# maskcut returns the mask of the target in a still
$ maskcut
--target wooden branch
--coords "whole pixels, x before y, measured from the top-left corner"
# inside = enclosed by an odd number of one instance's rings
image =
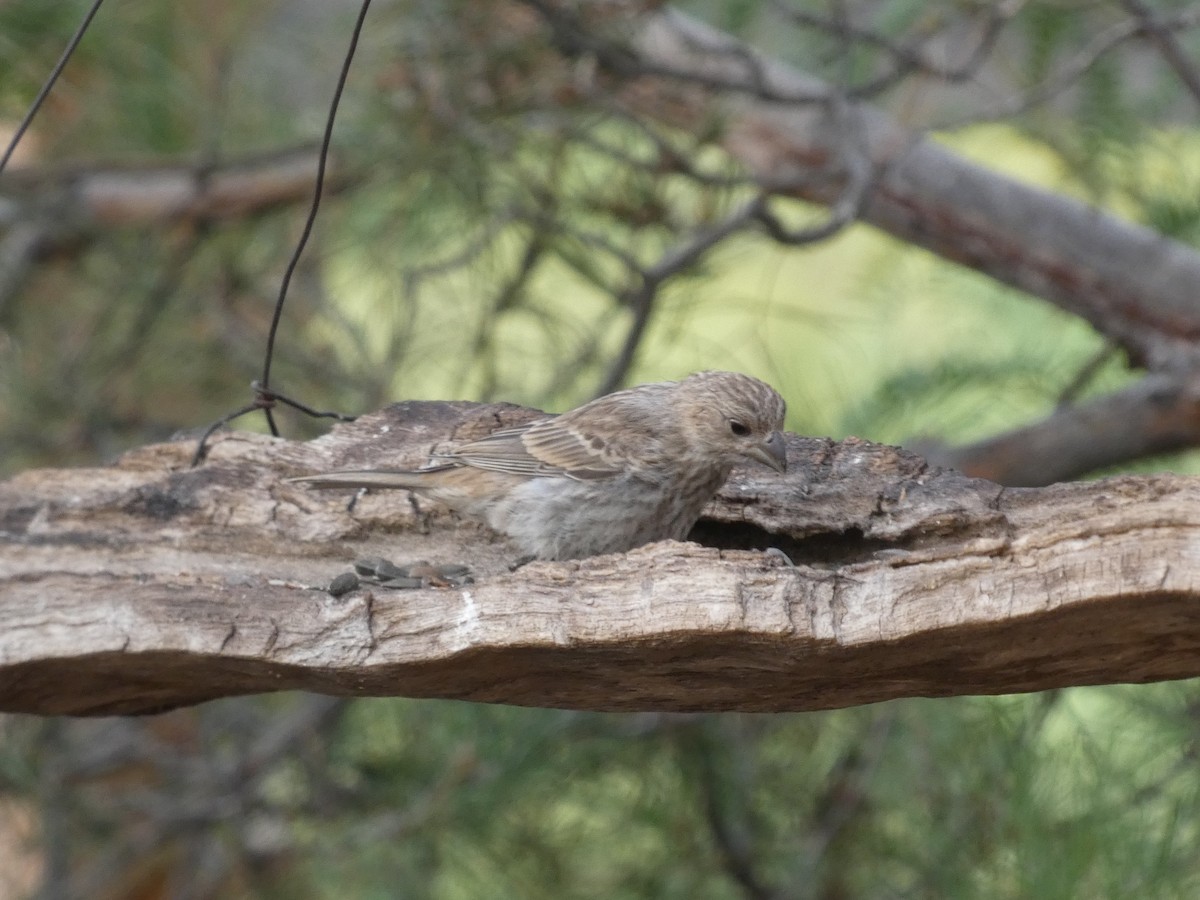
[[[1074,405],[1061,407],[1040,421],[969,444],[954,447],[932,441],[915,442],[912,446],[931,462],[1010,486],[1041,486],[1075,478],[1125,462],[1200,446],[1200,378],[1156,373],[1115,392]]]
[[[1134,363],[1158,370],[1194,369],[1200,356],[1200,311],[1194,301],[1194,287],[1200,280],[1200,253],[1193,247],[1069,197],[1042,190],[970,162],[941,145],[902,126],[881,109],[840,96],[837,89],[671,7],[661,6],[642,17],[637,28],[628,28],[636,58],[613,56],[620,74],[629,80],[639,71],[680,73],[684,80],[650,74],[632,80],[623,100],[635,112],[700,133],[721,121],[723,145],[770,189],[823,204],[843,203],[856,169],[869,168],[874,174],[860,218],[906,241],[975,269],[1080,316],[1128,351]],[[587,29],[550,3],[527,0],[560,29]],[[742,90],[722,92],[713,85],[740,85]]]
[[[1179,477],[1125,478],[1040,489],[1010,489],[936,469],[904,451],[862,442],[791,438],[788,476],[750,469],[736,473],[694,535],[706,544],[662,543],[621,555],[506,570],[513,550],[489,531],[399,491],[349,498],[281,482],[282,477],[332,466],[415,463],[442,440],[467,438],[532,415],[519,407],[406,402],[304,444],[239,433],[218,440],[205,467],[189,470],[190,442],[147,446],[106,468],[30,471],[0,485],[0,710],[48,714],[146,713],[225,696],[295,689],[338,695],[435,697],[598,710],[800,710],[845,706],[901,697],[1030,691],[1068,685],[1181,678],[1200,674],[1199,560],[1200,481]],[[471,564],[477,583],[454,589],[362,590],[337,598],[314,588],[367,554]],[[791,554],[795,568],[759,549],[769,545]]]
[[[35,221],[53,223],[39,249],[42,253],[56,252],[96,231],[118,227],[152,227],[167,222],[242,219],[311,197],[319,153],[313,147],[303,147],[260,156],[226,161],[207,167],[192,162],[145,165],[97,166],[66,171],[23,169],[7,174],[0,182],[0,229]],[[334,188],[341,186],[344,180],[340,175],[331,182]]]

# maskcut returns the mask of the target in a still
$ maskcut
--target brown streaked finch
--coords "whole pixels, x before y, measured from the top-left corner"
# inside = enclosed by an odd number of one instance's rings
[[[429,467],[413,470],[342,471],[289,479],[319,488],[386,488],[410,490],[485,522],[493,529],[509,536],[525,554],[542,559],[567,559],[624,551],[657,540],[686,538],[704,508],[740,460],[755,460],[783,473],[786,469],[786,445],[781,431],[786,408],[784,399],[768,384],[744,374],[708,370],[678,381],[645,384],[604,396],[568,412],[496,432],[433,456]]]

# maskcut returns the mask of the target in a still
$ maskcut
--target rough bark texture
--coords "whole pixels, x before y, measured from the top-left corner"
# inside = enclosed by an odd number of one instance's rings
[[[349,496],[282,483],[283,477],[333,466],[417,463],[435,443],[478,434],[532,414],[518,407],[409,402],[361,419],[313,442],[297,443],[238,433],[219,439],[204,467],[189,470],[190,441],[146,447],[105,468],[31,471],[0,485],[0,709],[45,714],[144,713],[225,696],[291,689],[355,696],[405,695],[605,710],[801,710],[844,706],[901,697],[1028,691],[1075,684],[1156,680],[1200,675],[1200,484],[1180,477],[1123,478],[1040,489],[1010,489],[936,469],[902,450],[860,442],[790,437],[788,476],[750,469],[736,473],[693,535],[702,543],[663,543],[622,555],[565,563],[533,563],[510,573],[511,548],[489,531],[402,492]],[[455,589],[361,590],[337,599],[315,588],[366,554],[470,563],[478,582]],[[770,545],[788,552],[796,567],[759,550]]]

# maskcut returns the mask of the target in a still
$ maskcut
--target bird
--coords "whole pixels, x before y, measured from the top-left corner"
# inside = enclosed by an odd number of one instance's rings
[[[787,405],[776,389],[756,378],[736,372],[701,371],[680,380],[649,383],[607,394],[569,411],[500,430],[432,456],[425,468],[338,471],[286,479],[318,488],[400,488],[435,500],[508,536],[529,560],[563,560],[623,552],[654,541],[685,539],[704,508],[740,461],[751,460],[784,474],[788,462],[782,429]]]

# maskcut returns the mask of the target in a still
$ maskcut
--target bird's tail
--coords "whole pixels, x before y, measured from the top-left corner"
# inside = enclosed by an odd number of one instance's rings
[[[305,483],[317,489],[347,488],[408,489],[430,488],[430,474],[446,471],[458,467],[453,465],[440,465],[418,470],[393,470],[387,469],[338,471],[284,479],[289,483]]]

